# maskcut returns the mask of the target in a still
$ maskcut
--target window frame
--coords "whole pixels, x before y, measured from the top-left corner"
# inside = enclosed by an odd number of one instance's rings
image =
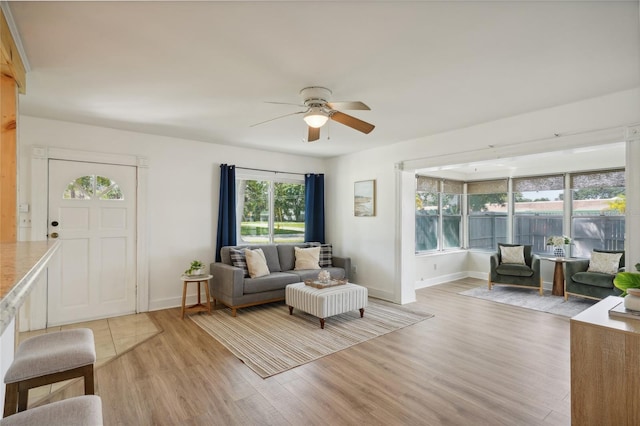
[[[244,205],[244,200],[236,199],[236,219],[237,223],[236,230],[236,241],[239,246],[243,245],[247,246],[259,244],[272,244],[276,243],[275,228],[275,185],[279,183],[292,184],[300,184],[306,191],[304,175],[246,170],[237,170],[236,175],[236,195],[239,193],[238,188],[240,181],[263,181],[268,183],[267,192],[268,218],[267,222],[268,232],[266,242],[262,241],[256,242],[244,241],[242,233],[242,220]],[[301,231],[302,237],[304,241],[305,226],[304,225]],[[303,210],[303,218],[305,213]]]
[[[446,179],[424,175],[416,175],[416,194],[421,193],[434,194],[437,198],[437,207],[438,205],[436,224],[436,247],[422,250],[418,250],[416,242],[414,249],[416,254],[427,253],[445,252],[459,250],[464,248],[465,235],[464,216],[464,208],[465,204],[464,195],[464,182],[456,180]],[[454,247],[445,247],[445,217],[458,217],[458,245]],[[444,210],[444,195],[449,195],[457,197],[458,214],[446,213]],[[452,192],[458,189],[459,193]],[[416,220],[418,216],[415,215]]]
[[[419,251],[417,239],[414,248],[416,254],[435,254],[460,249],[487,252],[496,250],[497,246],[490,249],[469,247],[470,218],[479,214],[471,214],[469,199],[470,195],[485,194],[469,188],[477,183],[502,181],[506,182],[506,197],[507,210],[506,214],[507,226],[505,238],[494,234],[493,239],[497,242],[503,242],[510,243],[519,242],[516,227],[518,217],[535,216],[540,216],[536,211],[516,213],[515,195],[519,192],[523,192],[521,183],[528,184],[532,188],[526,191],[560,191],[559,200],[551,200],[556,202],[561,201],[562,214],[551,214],[556,223],[551,231],[536,234],[534,242],[522,240],[522,244],[532,244],[534,254],[544,254],[549,252],[549,248],[546,244],[547,238],[552,235],[566,235],[573,239],[575,232],[575,222],[573,192],[573,181],[575,177],[590,175],[605,175],[609,173],[616,174],[618,181],[625,175],[625,168],[613,168],[604,170],[589,170],[531,176],[523,176],[463,182],[463,191],[460,202],[462,216],[461,220],[460,235],[461,248],[444,248],[443,210],[444,178],[425,175],[416,175],[416,192],[427,192],[438,195],[437,248]],[[625,244],[624,236],[618,229],[611,238],[604,238],[602,246],[594,248],[613,249],[618,249]],[[624,213],[615,215],[621,223],[618,227],[624,230],[626,219]],[[622,193],[626,195],[626,181],[623,186],[611,186],[610,188],[624,188]],[[421,185],[420,178],[428,180],[428,184]],[[537,187],[534,182],[543,182],[542,186]],[[546,179],[553,183],[544,184]],[[586,218],[593,217],[587,215],[579,218]],[[438,192],[433,192],[436,187]],[[416,238],[418,230],[416,226]],[[610,245],[608,241],[613,241]]]

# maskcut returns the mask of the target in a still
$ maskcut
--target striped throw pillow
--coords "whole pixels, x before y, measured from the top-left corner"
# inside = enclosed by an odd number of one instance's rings
[[[230,256],[232,263],[234,267],[242,268],[244,271],[244,277],[249,277],[249,273],[245,255],[244,250],[230,249]]]
[[[321,244],[318,242],[311,242],[309,246],[315,247],[320,246],[321,248],[319,258],[319,265],[321,268],[328,267],[333,267],[332,260],[332,244]]]

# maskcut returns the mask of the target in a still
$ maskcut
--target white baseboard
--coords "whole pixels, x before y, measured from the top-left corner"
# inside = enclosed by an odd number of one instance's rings
[[[149,311],[153,311],[174,308],[182,306],[182,297],[181,296],[177,297],[172,297],[163,299],[155,300],[149,302]],[[192,305],[197,303],[197,298],[195,294],[191,296],[187,296],[186,301],[186,305]],[[206,298],[203,293],[200,300],[204,303]]]
[[[415,286],[416,291],[421,288],[430,287],[434,285],[442,284],[451,281],[459,280],[465,278],[475,278],[487,281],[488,277],[486,272],[470,271],[463,272],[458,272],[454,274],[443,275],[435,278],[430,278],[426,280],[416,281]],[[542,288],[546,290],[551,290],[553,283],[544,281],[542,283]]]
[[[468,271],[468,277],[471,278],[481,279],[487,281],[488,279],[488,273],[486,272]]]
[[[436,285],[452,281],[469,277],[469,272],[459,272],[457,273],[444,275],[424,280],[417,281],[415,284],[415,289],[419,289]]]

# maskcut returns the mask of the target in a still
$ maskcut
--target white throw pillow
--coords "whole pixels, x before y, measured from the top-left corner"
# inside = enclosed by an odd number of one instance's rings
[[[619,263],[623,253],[603,253],[594,251],[592,254],[587,272],[598,272],[607,274],[614,275],[618,272],[619,267]]]
[[[245,253],[246,261],[250,277],[255,278],[271,274],[267,265],[265,256],[262,249],[254,249],[256,250],[245,249]]]
[[[304,248],[294,247],[295,251],[295,265],[294,270],[299,270],[320,269],[319,263],[319,259],[321,247]]]
[[[500,246],[501,254],[501,259],[502,263],[511,264],[522,264],[522,265],[526,264],[524,258],[524,246],[512,246],[514,247],[506,246]]]

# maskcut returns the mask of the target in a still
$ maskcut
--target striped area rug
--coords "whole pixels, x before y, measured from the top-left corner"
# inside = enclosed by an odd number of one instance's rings
[[[296,309],[293,315],[289,315],[288,307],[282,302],[246,308],[238,310],[237,317],[231,317],[229,309],[219,309],[212,311],[211,315],[195,315],[188,317],[209,334],[220,342],[251,369],[263,378],[266,378],[368,340],[408,326],[432,317],[429,313],[417,311],[406,307],[370,298],[363,319],[356,310],[327,318],[324,331],[320,328],[319,319]]]

